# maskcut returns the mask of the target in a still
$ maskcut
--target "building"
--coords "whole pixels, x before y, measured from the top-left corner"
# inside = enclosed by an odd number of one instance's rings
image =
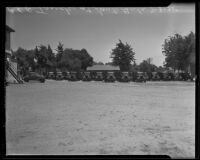
[[[6,35],[5,48],[6,55],[10,55],[11,57],[11,37],[10,33],[13,32],[15,32],[13,29],[6,25]]]
[[[92,66],[87,68],[87,71],[96,72],[106,72],[104,71],[111,72],[120,71],[120,70],[119,66],[105,65],[94,65]]]
[[[6,25],[6,35],[5,46],[5,50],[6,66],[6,70],[5,74],[6,78],[6,84],[7,82],[10,83],[23,83],[23,82],[18,74],[18,70],[17,70],[18,68],[17,61],[11,58],[12,57],[11,46],[11,33],[16,31],[13,30],[13,29]]]

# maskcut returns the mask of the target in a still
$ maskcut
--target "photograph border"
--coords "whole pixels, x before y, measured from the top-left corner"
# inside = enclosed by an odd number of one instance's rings
[[[5,7],[38,7],[36,6],[43,7],[59,7],[63,6],[76,7],[155,7],[168,6],[171,2],[182,3],[191,3],[191,2],[195,3],[195,20],[196,25],[195,29],[196,41],[196,69],[195,92],[195,148],[195,157],[196,159],[200,158],[200,145],[199,147],[200,141],[200,119],[199,112],[200,114],[199,103],[200,96],[199,92],[200,86],[200,81],[199,77],[200,73],[199,68],[200,68],[199,64],[200,60],[199,51],[199,46],[200,44],[199,39],[200,35],[199,31],[200,25],[199,27],[200,15],[200,2],[196,1],[164,1],[162,2],[157,0],[153,1],[149,1],[139,0],[133,2],[125,0],[120,2],[114,1],[103,1],[99,2],[90,0],[86,1],[83,0],[79,1],[70,1],[66,2],[63,0],[57,1],[59,0],[49,1],[43,1],[45,2],[39,1],[30,0],[28,1],[24,0],[19,2],[15,0],[11,1],[11,0],[8,1],[4,0],[1,5],[2,21],[1,21],[3,28],[3,34],[5,35]],[[148,156],[142,155],[50,155],[52,156],[46,155],[6,155],[6,141],[5,126],[6,118],[5,113],[6,109],[5,104],[6,106],[5,98],[6,94],[4,85],[4,96],[3,101],[1,101],[2,106],[1,119],[2,117],[1,124],[1,133],[2,137],[1,146],[1,158],[4,159],[43,159],[64,159],[62,158],[71,159],[108,159],[106,158],[113,159],[123,159],[142,158],[147,159],[145,158],[161,159],[170,158],[169,156],[153,155]],[[5,52],[5,37],[2,40],[2,52]],[[5,55],[1,54],[2,58],[5,61]],[[5,67],[5,62],[0,64],[3,65],[1,68]]]

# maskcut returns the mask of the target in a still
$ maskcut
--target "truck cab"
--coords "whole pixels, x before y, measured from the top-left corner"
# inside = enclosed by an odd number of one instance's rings
[[[114,75],[114,72],[107,72],[106,80],[104,81],[109,82],[114,82],[116,79]]]
[[[98,81],[102,81],[103,79],[103,73],[101,72],[97,72],[96,75],[95,80]]]
[[[128,72],[122,72],[121,79],[122,82],[129,82],[131,78],[130,77]]]
[[[70,72],[70,75],[69,80],[72,81],[77,81],[78,80],[77,77],[77,72]]]
[[[146,82],[146,77],[144,72],[138,72],[137,75],[136,82]]]
[[[56,80],[63,80],[64,78],[62,72],[57,72],[56,75]]]
[[[83,76],[82,80],[85,81],[91,81],[91,79],[90,72],[83,72]]]

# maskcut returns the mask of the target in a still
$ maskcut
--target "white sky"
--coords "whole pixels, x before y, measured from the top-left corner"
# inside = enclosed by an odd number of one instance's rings
[[[15,31],[12,35],[12,49],[16,50],[19,46],[28,49],[33,49],[37,45],[43,44],[46,45],[50,44],[53,50],[57,47],[59,40],[63,43],[65,48],[81,49],[85,48],[95,61],[110,62],[110,52],[115,46],[119,39],[130,44],[135,52],[136,63],[139,63],[143,60],[152,57],[153,59],[153,63],[157,65],[163,65],[164,57],[162,53],[162,45],[165,38],[176,33],[183,35],[187,35],[191,31],[195,32],[195,6],[192,4],[180,4],[178,5],[172,5],[167,8],[87,8],[41,8],[19,8],[7,8],[6,23],[12,27]]]

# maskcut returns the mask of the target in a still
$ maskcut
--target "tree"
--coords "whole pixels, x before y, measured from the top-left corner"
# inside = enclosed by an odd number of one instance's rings
[[[22,48],[18,48],[18,50],[13,53],[13,57],[16,57],[17,60],[20,67],[21,67],[25,70],[28,70],[30,66],[34,71],[37,70],[37,72],[43,72],[44,74],[51,70],[55,70],[57,68],[64,71],[69,70],[73,70],[77,71],[84,70],[89,66],[92,66],[93,62],[93,57],[90,56],[86,49],[76,50],[70,48],[70,49],[66,48],[66,49],[63,48],[63,44],[59,43],[57,47],[57,54],[55,55],[52,50],[50,45],[46,46],[42,45],[38,46],[36,46],[34,50],[27,50]]]
[[[52,63],[55,59],[55,57],[53,52],[49,44],[47,48],[47,52],[48,60],[50,60]]]
[[[26,71],[31,67],[32,70],[35,70],[36,66],[36,62],[35,64],[34,59],[35,55],[34,50],[27,50],[20,47],[15,51],[14,50],[13,55],[16,59],[19,66],[19,68],[24,69],[22,70]]]
[[[40,72],[46,73],[47,71],[47,56],[48,58],[47,53],[47,47],[43,45],[40,45],[39,48],[38,52],[37,63],[38,63]]]
[[[192,74],[193,77],[195,74],[195,36],[193,32],[189,32],[191,33],[185,37],[186,41],[187,49],[187,55],[188,53],[187,60],[187,64],[189,72]]]
[[[28,63],[30,68],[34,71],[35,71],[36,67],[36,62],[34,60],[35,54],[34,50],[28,50],[26,55],[26,59]]]
[[[14,50],[13,55],[16,57],[18,65],[21,67],[26,68],[28,68],[28,62],[26,60],[26,56],[25,58],[26,52],[26,50],[20,47],[15,51]]]
[[[86,49],[81,49],[80,53],[79,51],[80,57],[81,58],[79,58],[81,62],[81,69],[86,70],[88,66],[92,66],[93,62],[93,59],[89,54]]]
[[[127,44],[122,43],[121,39],[120,41],[119,39],[119,43],[117,43],[115,48],[114,49],[113,48],[111,52],[112,64],[115,65],[116,65],[120,67],[120,70],[124,71],[128,71],[130,68],[131,63],[135,61],[134,54],[135,56],[135,52],[133,52],[133,50],[130,45],[126,43]]]
[[[71,70],[78,71],[80,71],[81,67],[81,60],[77,58],[76,58],[74,59],[73,59],[71,67]]]
[[[76,70],[76,71],[81,70],[87,70],[85,69],[89,66],[92,66],[93,62],[93,57],[90,56],[86,49],[76,50],[69,48],[65,48],[63,52],[61,58],[59,62],[59,66],[61,69]]]
[[[163,45],[163,54],[166,56],[165,61],[165,67],[170,67],[174,69],[174,70],[178,68],[179,59],[178,56],[179,54],[180,56],[179,52],[182,52],[182,48],[180,48],[181,43],[183,43],[183,39],[181,35],[177,34],[173,35],[175,36],[170,37],[167,39],[165,39],[165,41]]]
[[[155,70],[158,72],[164,72],[166,69],[164,67],[160,66]]]
[[[138,72],[139,70],[139,65],[135,64],[137,63],[135,62],[131,65],[130,72]]]
[[[143,60],[139,65],[139,69],[140,71],[150,73],[156,71],[157,68],[158,67],[153,64],[151,64],[152,58],[148,58],[147,60]]]
[[[63,55],[64,50],[63,45],[60,41],[59,43],[56,50],[57,51],[56,58],[56,64],[58,65],[55,65],[59,68],[62,67],[60,63],[61,59]]]
[[[65,49],[63,53],[62,57],[59,63],[59,66],[61,70],[72,70],[73,66],[72,68],[74,56],[73,58],[71,51],[67,49]]]
[[[163,46],[163,51],[162,51],[165,56],[165,67],[170,67],[175,70],[180,70],[187,71],[189,66],[191,67],[193,63],[194,66],[194,62],[195,44],[195,37],[193,32],[192,31],[189,35],[185,36],[184,37],[178,34],[173,35],[175,36],[170,36],[166,39],[165,40]]]
[[[53,69],[56,65],[56,61],[55,56],[50,46],[51,45],[48,45],[47,50],[47,63],[46,64],[48,69]]]

